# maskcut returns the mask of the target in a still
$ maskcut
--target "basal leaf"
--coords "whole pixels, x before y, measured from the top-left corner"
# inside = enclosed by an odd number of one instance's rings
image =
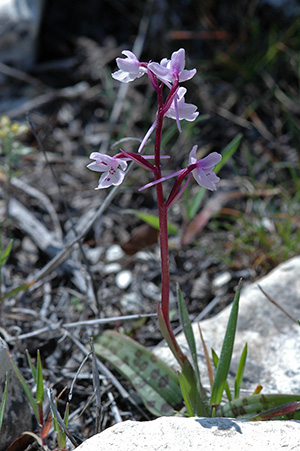
[[[286,394],[268,394],[264,395],[258,394],[236,399],[226,404],[219,409],[218,414],[224,417],[232,417],[242,419],[251,419],[254,415],[263,413],[271,409],[274,409],[287,404],[300,401],[300,395]],[[274,418],[277,419],[300,419],[300,411],[296,411],[285,414],[280,418]]]
[[[130,381],[140,396],[148,410],[156,416],[169,415],[173,415],[174,411],[182,406],[182,397],[177,374],[161,360],[150,351],[130,338],[115,331],[106,331],[101,335],[96,337],[94,345],[96,354],[111,363],[117,371]]]

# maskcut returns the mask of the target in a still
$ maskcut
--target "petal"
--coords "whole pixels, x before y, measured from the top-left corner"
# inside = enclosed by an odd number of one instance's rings
[[[96,163],[100,165],[103,164],[105,168],[106,167],[108,166],[117,167],[118,165],[113,157],[108,156],[110,155],[100,153],[98,152],[92,152],[89,158],[92,159],[96,160]]]
[[[189,155],[189,164],[192,165],[190,164],[195,164],[197,161],[197,154],[198,146],[196,145],[194,145]]]
[[[179,87],[177,91],[177,100],[180,101],[185,95],[187,91],[187,89],[183,87]]]
[[[100,172],[102,172],[107,171],[107,167],[104,168],[100,166],[97,162],[93,162],[89,164],[88,163],[87,168],[93,171]]]
[[[153,62],[148,64],[148,69],[149,69],[162,81],[172,82],[173,78],[173,75],[171,70],[166,67],[164,67],[159,64],[155,62]]]
[[[137,74],[139,70],[139,65],[138,61],[135,61],[128,59],[117,58],[116,60],[118,68],[123,71],[126,72],[133,73]]]
[[[184,119],[188,121],[194,121],[197,117],[199,114],[200,113],[196,111],[197,109],[196,105],[184,103],[183,105],[178,104],[179,117],[180,121]]]
[[[131,77],[129,73],[125,72],[121,71],[123,70],[119,70],[113,73],[112,72],[112,76],[115,80],[126,83],[130,82],[134,80],[135,79]]]
[[[204,158],[200,160],[197,162],[197,166],[203,169],[204,170],[213,169],[217,163],[218,164],[222,159],[222,156],[218,153],[217,152],[213,152]]]
[[[216,185],[220,180],[220,178],[216,176],[217,175],[213,172],[207,174],[200,168],[198,168],[194,170],[193,169],[192,173],[195,179],[199,185],[205,188],[213,191],[216,190]]]
[[[179,74],[183,71],[185,64],[185,50],[182,48],[172,54],[171,59],[171,68],[173,73]]]
[[[120,166],[121,170],[125,171],[127,167],[127,162],[122,159],[116,159],[115,162],[116,160],[119,166]]]
[[[123,50],[121,53],[127,56],[128,58],[136,61],[139,62],[139,61],[135,54],[132,52],[128,50]]]
[[[121,184],[125,176],[125,172],[121,171],[120,169],[116,169],[115,173],[111,174],[108,172],[103,173],[101,177],[100,178],[98,186],[96,190],[100,189],[107,188],[113,185],[116,186]]]
[[[197,71],[196,69],[191,69],[193,70],[185,70],[181,71],[180,75],[179,76],[179,82],[183,82],[189,80],[195,75]]]

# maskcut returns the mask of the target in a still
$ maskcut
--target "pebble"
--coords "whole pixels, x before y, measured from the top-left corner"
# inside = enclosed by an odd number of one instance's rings
[[[133,275],[132,277],[132,272],[128,270],[123,270],[116,275],[116,284],[118,287],[119,288],[124,290],[128,288],[132,281]]]
[[[129,292],[131,293],[127,293],[121,298],[120,303],[123,309],[129,314],[139,314],[145,311],[142,301],[142,297],[136,292]]]
[[[217,275],[216,276],[212,282],[214,289],[217,289],[222,287],[228,283],[232,278],[232,276],[230,272],[228,270]]]
[[[112,245],[107,249],[105,257],[107,262],[112,262],[120,259],[125,255],[123,250],[122,249],[119,245]]]

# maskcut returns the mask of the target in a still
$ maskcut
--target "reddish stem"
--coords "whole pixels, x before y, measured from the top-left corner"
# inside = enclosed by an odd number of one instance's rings
[[[165,326],[176,351],[177,357],[182,364],[186,358],[183,354],[177,342],[170,323],[169,314],[170,275],[169,268],[169,258],[168,235],[167,210],[167,206],[164,199],[162,183],[158,183],[156,186],[157,199],[159,219],[160,231],[160,243],[162,284],[161,293],[161,310]],[[161,178],[161,161],[160,157],[161,149],[161,143],[163,120],[165,111],[164,110],[163,97],[162,92],[163,86],[162,84],[157,92],[158,101],[157,122],[155,141],[155,169],[154,173],[156,181]]]

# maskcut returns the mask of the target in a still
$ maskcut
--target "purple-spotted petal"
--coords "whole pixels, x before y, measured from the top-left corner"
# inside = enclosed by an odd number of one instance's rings
[[[120,169],[116,169],[114,173],[106,172],[101,175],[98,186],[96,190],[100,189],[107,188],[113,185],[116,186],[120,185],[123,181],[125,176],[125,172],[121,171]]]

